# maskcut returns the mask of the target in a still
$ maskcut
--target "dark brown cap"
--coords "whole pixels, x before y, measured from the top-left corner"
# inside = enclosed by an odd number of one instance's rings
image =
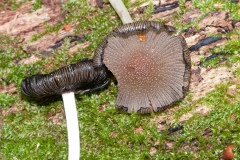
[[[94,57],[94,65],[97,66],[105,65],[113,74],[116,78],[118,82],[118,95],[116,101],[116,107],[129,113],[134,112],[143,113],[156,112],[177,101],[184,97],[184,95],[189,86],[190,70],[191,65],[189,52],[184,38],[180,36],[173,36],[172,33],[174,31],[172,27],[164,25],[158,22],[150,21],[144,21],[142,22],[137,22],[126,24],[117,28],[110,33],[97,50],[97,51]]]
[[[68,65],[48,74],[38,74],[27,78],[22,81],[21,90],[22,94],[28,98],[34,101],[42,104],[46,104],[53,101],[59,97],[64,93],[68,92],[72,92],[81,94],[105,87],[110,81],[111,77],[108,70],[104,67],[94,68],[92,60],[85,59],[75,64]]]

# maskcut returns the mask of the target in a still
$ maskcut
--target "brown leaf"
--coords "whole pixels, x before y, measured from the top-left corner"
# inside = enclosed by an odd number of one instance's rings
[[[233,145],[228,145],[225,150],[226,151],[223,151],[222,155],[222,159],[227,160],[233,160],[234,156],[233,151],[232,152]]]

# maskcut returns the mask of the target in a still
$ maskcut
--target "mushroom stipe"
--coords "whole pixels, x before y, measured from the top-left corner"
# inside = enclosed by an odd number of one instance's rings
[[[38,74],[27,78],[22,81],[21,90],[22,94],[31,100],[41,104],[46,104],[55,100],[61,97],[62,93],[73,92],[77,94],[81,94],[103,88],[109,84],[111,76],[105,67],[94,68],[92,60],[88,59],[84,59],[79,62],[75,64],[71,64],[61,68],[55,71],[48,74]]]
[[[94,67],[99,67],[106,66],[116,78],[118,82],[118,93],[116,101],[116,108],[129,113],[135,112],[140,113],[145,113],[156,112],[165,108],[171,104],[183,98],[189,86],[189,84],[191,65],[190,54],[184,38],[181,36],[173,36],[174,31],[175,31],[173,27],[164,25],[161,23],[153,21],[142,21],[140,22],[136,22],[125,24],[113,30],[104,40],[97,49],[93,59],[93,63]]]
[[[21,88],[22,94],[34,101],[39,103],[50,102],[54,100],[62,95],[66,117],[67,126],[68,134],[68,154],[69,160],[79,160],[80,154],[80,149],[79,130],[78,119],[75,100],[74,93],[79,93],[81,94],[102,88],[109,84],[111,76],[110,72],[103,66],[103,67],[94,68],[92,60],[85,59],[75,64],[71,64],[67,66],[61,68],[49,74],[37,74],[23,80]]]

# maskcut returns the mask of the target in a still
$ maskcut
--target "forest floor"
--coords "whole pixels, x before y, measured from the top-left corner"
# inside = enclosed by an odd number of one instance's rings
[[[233,144],[233,151],[235,159],[240,159],[240,2],[232,0],[194,0],[190,1],[162,0],[160,5],[158,0],[150,2],[142,0],[123,0],[134,21],[145,20],[156,20],[175,27],[178,34],[184,37],[189,47],[209,37],[221,37],[219,40],[201,47],[191,52],[192,69],[191,82],[189,91],[184,99],[170,106],[162,112],[145,115],[121,113],[115,109],[115,101],[117,93],[117,87],[113,82],[106,89],[89,94],[81,95],[76,95],[81,136],[81,159],[220,159],[226,147]],[[8,0],[1,0],[0,5],[0,159],[6,160],[11,159],[67,159],[67,137],[65,117],[62,101],[58,101],[44,107],[30,102],[22,97],[20,90],[22,80],[31,75],[39,73],[48,73],[68,64],[75,63],[84,58],[92,58],[97,46],[111,30],[122,24],[111,5],[104,0],[103,4],[98,0],[77,0],[71,3],[64,0]]]

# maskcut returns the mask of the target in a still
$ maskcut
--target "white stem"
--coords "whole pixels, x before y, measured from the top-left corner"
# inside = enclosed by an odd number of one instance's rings
[[[129,14],[129,13],[126,8],[122,1],[123,0],[109,0],[109,2],[110,2],[112,6],[115,10],[122,21],[123,23],[124,24],[133,22],[133,21],[130,15]]]
[[[75,97],[73,92],[72,92],[62,94],[63,99],[65,112],[67,125],[68,139],[68,160],[79,160],[80,156],[80,142],[79,135],[80,137],[79,130],[78,119],[76,107],[75,98]]]

